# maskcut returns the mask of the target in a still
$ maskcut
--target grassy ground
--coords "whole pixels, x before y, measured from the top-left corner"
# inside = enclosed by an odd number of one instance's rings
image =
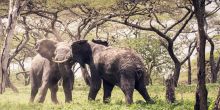
[[[9,89],[7,89],[5,93],[2,95],[0,95],[0,110],[74,110],[110,110],[144,110],[142,109],[149,110],[192,110],[194,105],[196,85],[187,86],[185,85],[181,85],[177,88],[176,89],[176,96],[177,100],[176,103],[172,104],[167,103],[165,99],[165,89],[163,85],[153,85],[148,87],[148,90],[150,95],[156,102],[156,104],[146,104],[141,96],[135,90],[134,97],[134,104],[130,105],[126,105],[124,100],[124,96],[120,89],[116,87],[113,91],[112,96],[111,103],[107,104],[102,103],[103,90],[99,91],[96,101],[91,102],[87,101],[88,89],[84,84],[81,79],[81,81],[76,81],[74,86],[73,97],[73,102],[69,104],[64,103],[64,99],[63,90],[60,86],[58,93],[58,99],[61,103],[57,105],[52,104],[50,98],[50,92],[48,92],[47,97],[44,104],[36,104],[38,103],[29,104],[28,102],[30,95],[30,86],[24,86],[20,85],[18,86],[19,92],[18,94],[14,93]],[[207,85],[209,93],[208,95],[209,107],[210,110],[213,106],[213,103],[217,95],[218,88],[218,84],[214,84],[210,85],[211,84]]]

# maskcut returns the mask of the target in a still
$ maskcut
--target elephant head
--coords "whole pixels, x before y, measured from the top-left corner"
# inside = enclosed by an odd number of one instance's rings
[[[81,40],[73,42],[71,46],[72,50],[72,60],[73,62],[77,62],[82,65],[87,64],[89,64],[91,62],[92,58],[93,57],[91,57],[93,53],[91,52],[97,51],[97,52],[101,49],[108,46],[108,42],[106,41],[101,40],[97,40],[93,39],[92,42],[90,42],[86,40]]]
[[[88,64],[91,59],[90,58],[90,57],[92,53],[90,45],[89,45],[87,40],[78,40],[80,41],[73,42],[72,47],[71,45],[72,49],[72,60],[74,63],[77,62],[81,65],[83,65],[87,63]]]
[[[42,39],[42,40],[37,41],[36,47],[35,48],[38,53],[43,57],[49,59],[47,60],[53,61],[57,63],[61,63],[65,62],[71,58],[71,50],[69,45],[67,44],[69,43],[63,42],[59,42],[51,40],[46,39]]]

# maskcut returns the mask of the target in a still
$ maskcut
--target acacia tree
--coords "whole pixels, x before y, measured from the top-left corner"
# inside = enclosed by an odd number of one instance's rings
[[[125,9],[122,10],[124,10],[123,14],[121,14],[117,13],[117,14],[122,16],[123,19],[120,20],[116,19],[110,19],[109,21],[120,23],[135,28],[146,31],[151,31],[156,33],[161,39],[161,43],[163,43],[169,54],[175,66],[173,77],[174,82],[175,86],[177,86],[179,78],[181,67],[187,60],[192,54],[196,46],[192,46],[194,47],[191,51],[184,59],[180,60],[177,56],[174,51],[174,44],[177,40],[178,38],[184,30],[187,25],[192,18],[194,14],[194,13],[191,9],[190,5],[185,5],[190,3],[187,2],[179,5],[178,3],[177,3],[175,8],[171,7],[173,8],[172,10],[180,10],[175,12],[178,13],[185,13],[182,17],[177,20],[175,20],[171,17],[170,18],[170,19],[176,21],[170,25],[168,25],[161,20],[159,19],[158,15],[162,13],[171,13],[172,17],[172,14],[171,9],[168,9],[162,10],[164,6],[161,2],[162,1],[154,2],[147,1],[147,2],[138,2],[132,3],[134,2],[129,2],[121,3]],[[136,21],[132,20],[132,16],[147,16],[148,19],[144,19],[145,23],[136,23]],[[147,27],[142,24],[145,24],[147,21],[150,25]],[[145,5],[142,7],[137,7],[142,5],[143,4]],[[146,7],[146,6],[150,6],[151,7]],[[170,1],[166,1],[169,2],[170,4]]]
[[[219,71],[220,65],[220,54],[216,62],[215,58],[214,60],[214,55],[215,45],[211,37],[210,39],[207,35],[207,39],[210,44],[211,48],[210,52],[209,61],[210,66],[211,70],[211,83],[216,83],[217,81],[217,75]]]
[[[17,21],[17,20],[21,12],[27,5],[29,1],[30,0],[21,1],[23,0],[10,0],[9,5],[8,22],[6,29],[6,35],[2,48],[3,48],[0,55],[0,69],[1,80],[0,89],[0,93],[2,93],[4,92],[6,87],[10,87],[11,88],[16,92],[18,92],[18,90],[14,87],[9,78],[8,71],[8,69],[10,57],[9,52],[10,54],[10,44],[14,35],[15,25],[16,27]]]
[[[213,109],[214,110],[219,110],[220,98],[220,86],[219,88],[218,95],[215,101],[215,105]]]
[[[208,92],[206,88],[205,75],[205,50],[207,34],[205,30],[205,0],[192,0],[197,21],[198,27],[198,33],[199,35],[197,39],[198,40],[197,49],[198,54],[197,55],[197,69],[198,69],[197,73],[197,77],[198,81],[196,93],[196,102],[194,108],[196,110],[206,110],[208,109],[207,100],[207,96]]]

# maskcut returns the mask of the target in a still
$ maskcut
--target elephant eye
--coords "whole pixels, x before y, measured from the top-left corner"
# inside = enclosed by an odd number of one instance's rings
[[[54,54],[57,54],[57,50],[55,50]]]
[[[35,47],[35,49],[38,49],[39,48],[39,44],[37,43]]]

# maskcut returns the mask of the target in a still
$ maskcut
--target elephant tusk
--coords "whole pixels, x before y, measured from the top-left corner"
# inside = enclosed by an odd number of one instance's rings
[[[61,61],[57,61],[53,59],[52,61],[56,63],[63,63],[67,61],[69,60],[67,59],[65,59]]]

